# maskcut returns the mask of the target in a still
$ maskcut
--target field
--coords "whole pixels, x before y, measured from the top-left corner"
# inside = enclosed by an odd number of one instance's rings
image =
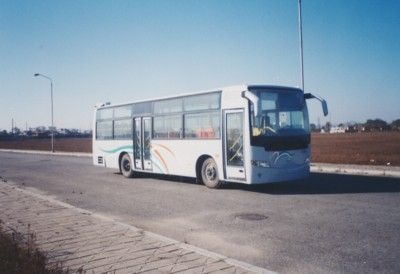
[[[371,133],[357,133],[335,134],[313,134],[311,143],[312,151],[312,162],[351,164],[386,165],[400,166],[400,132],[373,132]],[[90,138],[67,138],[55,140],[55,151],[82,152],[92,152],[92,142]],[[0,148],[7,149],[17,149],[50,150],[50,139],[24,139],[22,140],[0,141]]]
[[[17,140],[0,140],[0,149],[10,149],[33,150],[51,150],[51,139],[19,139]],[[56,137],[55,142],[55,151],[74,152],[87,152],[92,153],[92,142],[91,138],[65,138],[57,139]]]
[[[312,162],[338,163],[349,164],[361,164],[384,165],[393,165],[400,166],[400,132],[373,132],[369,133],[357,133],[335,134],[312,134]]]

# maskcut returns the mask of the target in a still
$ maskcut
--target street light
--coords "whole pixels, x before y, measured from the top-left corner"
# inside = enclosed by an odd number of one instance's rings
[[[53,109],[53,80],[49,77],[45,75],[38,73],[36,73],[35,72],[34,77],[36,77],[40,76],[45,78],[49,80],[50,81],[51,93],[51,151],[54,152],[54,126]]]

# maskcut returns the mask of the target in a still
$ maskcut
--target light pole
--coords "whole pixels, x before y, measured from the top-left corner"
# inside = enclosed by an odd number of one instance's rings
[[[302,24],[302,13],[301,0],[298,0],[298,21],[299,33],[300,51],[301,72],[301,84],[303,92],[304,92],[304,72],[303,53],[303,43]]]
[[[51,93],[51,151],[54,152],[54,126],[53,109],[53,80],[49,77],[45,75],[37,73],[36,74],[35,72],[34,77],[40,76],[45,78],[49,80],[50,81]]]

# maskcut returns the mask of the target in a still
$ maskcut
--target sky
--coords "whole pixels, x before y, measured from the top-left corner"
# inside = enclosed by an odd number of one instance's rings
[[[291,86],[300,86],[300,69],[297,0],[208,0],[194,1],[190,0],[84,1],[38,1],[0,0],[0,129],[10,130],[12,117],[19,128],[51,125],[50,86],[47,79],[32,76],[37,72],[51,77],[54,82],[54,120],[57,127],[91,129],[94,109],[95,103],[108,101],[116,103],[211,89],[239,84],[267,84]],[[327,100],[331,114],[325,119],[318,101],[309,103],[310,121],[316,123],[320,119],[321,125],[329,120],[334,124],[349,121],[363,122],[369,118],[380,118],[389,122],[400,117],[400,0],[337,0],[333,1],[303,0],[303,23],[305,91],[316,93]]]

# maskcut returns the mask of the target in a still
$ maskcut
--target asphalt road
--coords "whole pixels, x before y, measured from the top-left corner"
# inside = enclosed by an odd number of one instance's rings
[[[348,273],[388,272],[400,274],[400,179],[340,175],[312,174],[308,180],[259,186],[249,186],[232,184],[218,190],[211,190],[190,180],[164,179],[145,177],[126,179],[113,170],[92,166],[89,158],[21,154],[0,152],[0,176],[21,186],[34,188],[78,207],[104,214],[144,229],[275,271],[286,273],[300,272],[305,273],[337,272]]]

